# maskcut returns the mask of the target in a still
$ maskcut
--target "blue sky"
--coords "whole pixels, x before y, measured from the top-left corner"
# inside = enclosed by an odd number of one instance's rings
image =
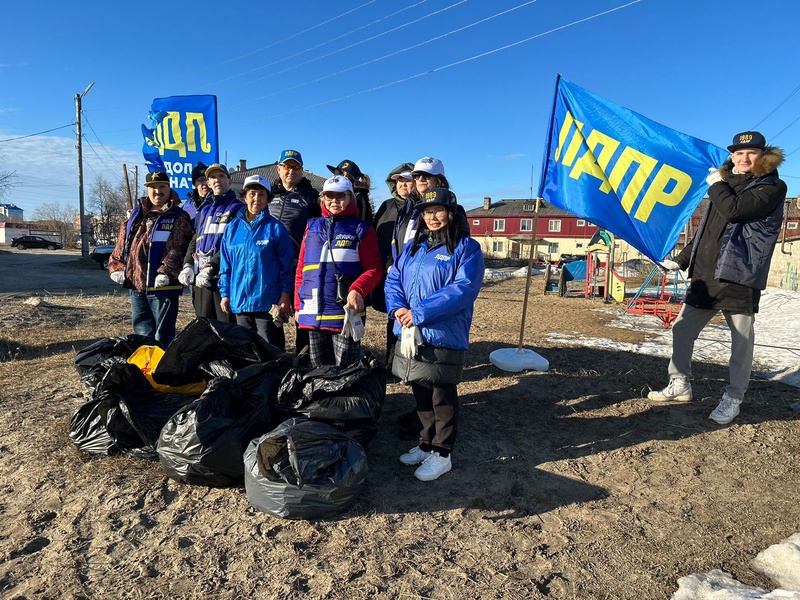
[[[29,219],[38,205],[52,201],[78,206],[74,95],[96,82],[83,101],[84,156],[87,193],[98,174],[114,184],[122,178],[122,163],[137,165],[143,182],[140,124],[146,124],[152,98],[188,94],[213,94],[218,97],[221,157],[234,166],[243,158],[250,167],[275,161],[284,147],[301,150],[307,169],[326,175],[325,165],[351,158],[373,179],[376,205],[388,195],[383,179],[396,164],[429,155],[442,159],[451,185],[466,208],[478,206],[484,198],[527,198],[538,186],[544,141],[558,72],[578,85],[675,129],[725,147],[735,133],[755,126],[789,155],[781,171],[791,197],[800,193],[800,56],[797,32],[800,8],[798,0],[669,0],[407,0],[329,0],[238,3],[229,9],[216,2],[173,0],[142,12],[130,3],[90,2],[16,4],[0,42],[0,169],[17,171],[18,185],[4,200],[21,206]],[[5,141],[59,127],[50,133]]]

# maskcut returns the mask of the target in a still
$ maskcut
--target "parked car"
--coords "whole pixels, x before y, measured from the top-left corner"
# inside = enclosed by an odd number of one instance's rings
[[[102,269],[107,269],[109,259],[114,250],[115,246],[113,245],[99,245],[93,249],[89,256],[92,260],[96,261]]]
[[[11,246],[21,250],[28,248],[38,248],[52,250],[63,249],[63,245],[59,242],[38,236],[28,235],[24,236],[20,236],[12,239]]]

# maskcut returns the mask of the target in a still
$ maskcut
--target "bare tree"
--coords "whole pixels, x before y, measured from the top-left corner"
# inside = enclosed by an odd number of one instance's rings
[[[12,189],[16,182],[16,171],[12,171],[4,169],[0,169],[0,200],[3,200],[10,190]]]
[[[64,241],[65,247],[69,248],[73,247],[76,239],[80,235],[76,231],[77,208],[55,202],[50,202],[37,207],[34,213],[34,219],[38,221],[44,226],[55,231],[58,231]]]
[[[115,187],[101,176],[97,176],[91,189],[88,205],[94,213],[92,220],[96,239],[113,240],[117,235],[120,225],[127,215],[127,192],[123,181]]]

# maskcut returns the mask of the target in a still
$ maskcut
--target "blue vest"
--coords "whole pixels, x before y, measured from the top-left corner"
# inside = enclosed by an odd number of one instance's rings
[[[340,331],[343,325],[344,309],[336,303],[337,282],[335,274],[351,276],[355,280],[363,273],[359,253],[360,243],[371,224],[354,215],[342,217],[320,217],[309,220],[304,249],[302,280],[297,292],[300,299],[300,311],[295,314],[298,325],[302,326]],[[365,319],[365,311],[361,316]]]
[[[168,296],[177,296],[182,293],[183,285],[177,282],[172,285],[156,288],[154,284],[157,274],[157,270],[160,266],[167,242],[172,234],[173,226],[176,220],[184,211],[178,205],[156,216],[150,235],[150,242],[148,246],[146,289],[147,295]],[[139,220],[141,213],[141,205],[137,205],[131,213],[126,225],[124,254],[123,261],[127,263],[132,239],[131,233],[134,223]]]
[[[196,225],[195,273],[202,267],[206,257],[210,257],[220,252],[222,236],[226,226],[233,219],[235,215],[244,205],[237,197],[233,190],[229,190],[223,197],[213,196],[213,201],[200,207],[197,214]]]

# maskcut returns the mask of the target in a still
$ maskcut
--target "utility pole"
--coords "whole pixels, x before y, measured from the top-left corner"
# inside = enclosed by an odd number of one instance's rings
[[[82,148],[81,111],[81,103],[82,97],[86,95],[94,84],[92,81],[82,94],[75,94],[76,113],[77,148],[78,160],[79,209],[80,228],[81,238],[81,254],[84,259],[88,258],[89,252],[88,228],[85,217],[84,198],[84,186],[83,171]]]
[[[134,170],[134,176],[135,184],[134,188],[135,192],[135,199],[137,199],[138,201],[139,195],[139,191],[138,184],[139,186],[138,173],[138,165],[135,165]]]

